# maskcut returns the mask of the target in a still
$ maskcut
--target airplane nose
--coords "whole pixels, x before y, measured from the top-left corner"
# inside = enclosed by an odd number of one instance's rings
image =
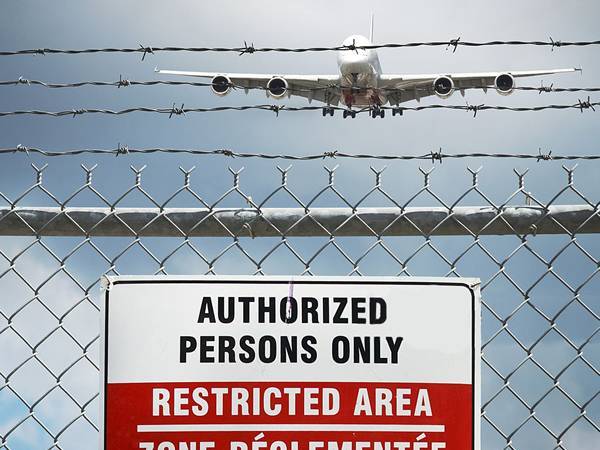
[[[344,55],[340,55],[340,67],[342,74],[346,75],[354,73],[363,73],[368,70],[369,66],[367,55],[357,54],[351,51],[347,51]]]
[[[353,74],[364,73],[364,71],[365,65],[360,63],[347,63],[342,66],[342,74],[346,75]]]

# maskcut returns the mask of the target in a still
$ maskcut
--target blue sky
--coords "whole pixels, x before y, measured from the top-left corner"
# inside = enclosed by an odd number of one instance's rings
[[[428,40],[548,39],[577,40],[597,39],[598,2],[505,2],[462,1],[459,6],[450,2],[288,2],[256,1],[249,5],[224,0],[219,5],[178,0],[169,2],[66,1],[59,3],[24,1],[3,4],[0,26],[1,49],[163,46],[240,46],[245,40],[259,46],[338,45],[348,34],[368,33],[370,12],[376,15],[375,39],[377,43]],[[318,113],[279,114],[257,111],[195,114],[171,118],[161,115],[0,118],[0,147],[37,146],[49,149],[163,146],[295,154],[317,153],[334,149],[352,153],[419,154],[442,148],[444,152],[498,152],[572,154],[598,154],[598,116],[592,112],[552,111],[533,113],[480,112],[475,120],[468,112],[430,111],[381,120],[324,118]],[[44,172],[44,186],[63,201],[86,180],[79,164],[97,165],[93,185],[112,202],[135,183],[130,166],[145,166],[141,186],[160,202],[182,187],[180,167],[195,167],[191,187],[210,203],[233,185],[228,168],[241,169],[241,190],[259,202],[281,184],[276,165],[287,168],[287,162],[165,155],[45,158],[18,154],[0,157],[0,192],[13,200],[35,182],[30,163],[50,165]],[[166,69],[274,73],[336,73],[334,53],[236,55],[232,54],[160,53],[141,60],[138,54],[16,56],[0,58],[0,80],[26,78],[54,82],[93,80],[155,80],[154,66]],[[558,87],[599,86],[600,61],[597,48],[496,47],[479,49],[461,48],[455,54],[440,48],[380,50],[380,60],[386,73],[424,73],[583,67],[583,73],[542,78]],[[265,103],[264,93],[233,93],[223,99],[213,96],[209,89],[189,87],[94,87],[53,90],[35,86],[0,87],[0,110],[37,109],[58,110],[85,107],[121,108],[131,106],[169,107],[174,103],[188,107]],[[467,167],[481,168],[480,189],[499,205],[518,188],[513,168],[530,169],[525,186],[543,203],[566,186],[567,176],[560,163],[511,160],[446,160],[432,172],[432,190],[450,204],[472,185]],[[306,202],[328,183],[323,164],[336,169],[336,187],[353,204],[374,186],[374,176],[369,167],[388,167],[383,176],[383,188],[402,204],[421,188],[424,179],[418,168],[431,169],[431,163],[327,160],[293,164],[289,177],[290,189]],[[39,291],[43,301],[61,312],[79,304],[65,319],[65,328],[90,346],[90,359],[95,362],[98,286],[95,282],[108,265],[88,243],[67,259],[66,269],[84,286],[84,292],[62,271]],[[484,289],[484,299],[510,326],[520,340],[530,346],[549,326],[528,304],[515,312],[523,298],[501,274]],[[542,94],[518,91],[510,97],[468,91],[466,99],[455,93],[448,104],[539,105],[549,103],[575,103],[584,94]],[[592,398],[600,387],[597,374],[580,360],[560,377],[561,387],[579,402]],[[598,267],[572,244],[552,264],[557,274],[577,288]],[[552,387],[552,381],[528,360],[511,378],[511,388],[531,404]],[[578,354],[553,331],[534,350],[534,357],[554,376]],[[485,349],[485,356],[505,377],[528,356],[504,331]],[[560,329],[579,346],[599,326],[596,318],[574,302],[556,319]],[[36,343],[58,324],[35,300],[14,317],[14,327]],[[61,265],[37,243],[16,260],[17,270],[38,285]],[[56,390],[35,408],[36,415],[54,432],[78,414],[73,402]],[[552,316],[574,296],[550,274],[531,290],[531,303]],[[562,431],[578,413],[557,389],[539,404],[537,417],[555,431]],[[506,266],[506,273],[525,290],[548,269],[527,248],[520,248]],[[82,352],[59,329],[40,348],[40,359],[59,372]],[[49,377],[35,360],[12,375],[10,387],[30,401],[49,388]],[[487,409],[488,415],[507,434],[528,415],[506,388]],[[0,311],[8,316],[33,297],[31,292],[11,271],[0,278]],[[84,401],[98,388],[93,365],[84,359],[65,375],[64,386]],[[489,281],[499,269],[477,246],[457,262],[458,274]],[[50,448],[52,440],[30,419],[9,437],[9,449]],[[4,376],[31,354],[11,331],[0,334],[1,372]],[[17,396],[6,387],[0,390],[0,437],[28,413]],[[396,275],[402,268],[379,246],[361,260],[360,269],[364,275]],[[445,275],[450,269],[428,246],[408,262],[411,275]],[[346,275],[353,267],[330,245],[311,264],[314,274]],[[154,273],[159,267],[136,245],[115,262],[119,273]],[[513,437],[514,448],[544,449],[557,445],[532,420]],[[596,162],[580,163],[575,172],[575,186],[595,204],[600,196]],[[96,448],[95,431],[80,419],[61,436],[61,448]],[[304,268],[283,246],[264,261],[265,274],[296,274]],[[165,266],[169,273],[205,273],[208,266],[185,246]],[[252,273],[257,267],[234,247],[216,261],[216,273]],[[566,448],[593,449],[600,435],[581,420],[564,438]],[[483,237],[480,244],[501,260],[522,245],[517,237]],[[530,238],[529,247],[548,260],[570,241],[566,236]],[[432,244],[448,258],[457,257],[474,241],[468,237],[435,238]],[[231,245],[232,239],[192,239],[194,247],[210,260]],[[404,260],[425,242],[423,238],[389,238],[384,241]],[[131,244],[131,238],[98,238],[91,240],[112,260]],[[374,243],[374,238],[341,238],[335,241],[355,260]],[[240,242],[252,257],[260,260],[279,240],[245,238]],[[181,239],[142,239],[142,243],[161,259],[181,244]],[[83,240],[76,238],[44,238],[43,243],[63,258]],[[310,258],[328,240],[295,238],[288,241],[303,257]],[[598,274],[579,291],[581,300],[598,314]],[[33,238],[0,238],[0,251],[10,259],[29,244]],[[483,396],[485,402],[502,386],[500,377],[484,365]],[[506,441],[484,421],[484,449],[504,448]],[[598,261],[600,253],[598,236],[580,235],[576,241]],[[19,205],[54,206],[53,202],[38,189],[20,201]],[[483,317],[484,340],[493,336],[502,324],[487,311]],[[600,354],[599,335],[583,349],[585,358],[597,367]],[[103,206],[89,191],[72,200],[70,206]],[[119,206],[151,206],[139,193],[132,192]],[[587,409],[589,419],[600,422],[600,401],[597,396]],[[279,195],[268,206],[297,206],[289,196]],[[328,192],[316,204],[320,206],[344,206]],[[425,193],[412,202],[412,206],[440,205]],[[391,206],[381,196],[373,195],[362,206]],[[482,205],[485,200],[471,193],[460,205]],[[170,206],[199,206],[185,194]],[[221,206],[246,206],[241,196],[226,199]],[[97,400],[85,410],[92,421],[97,420]],[[556,203],[583,203],[571,192]],[[286,105],[306,105],[305,99],[284,100]],[[10,264],[0,255],[0,275]],[[522,85],[537,86],[541,80],[529,80]],[[89,286],[91,301],[83,300]],[[0,330],[7,324],[0,316]]]

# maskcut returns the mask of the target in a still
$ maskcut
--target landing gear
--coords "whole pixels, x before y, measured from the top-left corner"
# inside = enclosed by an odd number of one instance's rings
[[[393,108],[392,111],[392,116],[396,116],[397,114],[401,116],[403,115],[403,110],[399,108]]]
[[[325,117],[328,115],[333,116],[334,114],[334,108],[327,106],[329,107],[323,107],[322,112],[323,117]]]
[[[370,115],[372,118],[381,117],[379,118],[384,118],[385,116],[385,110],[380,107],[381,106],[375,105],[371,107],[370,111]]]
[[[356,116],[356,111],[350,110],[344,110],[343,113],[343,117],[344,119],[348,117],[355,118]]]

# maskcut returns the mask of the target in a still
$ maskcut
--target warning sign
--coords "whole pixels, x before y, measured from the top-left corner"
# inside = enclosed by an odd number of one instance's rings
[[[103,411],[101,436],[103,449],[194,450],[398,450],[479,449],[480,304],[478,279],[381,278],[359,277],[160,277],[111,277],[106,280],[103,317],[102,398]]]

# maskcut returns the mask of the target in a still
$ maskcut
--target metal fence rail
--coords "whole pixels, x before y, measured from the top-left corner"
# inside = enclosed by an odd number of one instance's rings
[[[95,168],[83,167],[83,182],[66,193],[55,194],[44,176],[45,167],[34,167],[34,180],[22,193],[8,193],[8,181],[0,180],[0,449],[17,450],[28,448],[69,449],[97,448],[98,425],[98,299],[103,274],[229,273],[262,274],[438,275],[482,278],[482,371],[482,436],[484,449],[592,449],[600,440],[600,244],[600,204],[575,183],[575,169],[565,168],[565,178],[550,200],[526,187],[527,172],[515,172],[514,191],[501,201],[494,201],[480,183],[480,171],[470,170],[466,174],[470,186],[454,199],[433,186],[431,171],[421,170],[422,184],[399,196],[391,191],[382,172],[375,169],[371,186],[364,192],[344,192],[335,180],[336,169],[328,169],[322,182],[311,180],[310,194],[292,187],[290,169],[279,169],[280,181],[259,196],[242,188],[240,171],[231,170],[232,184],[222,192],[195,186],[192,170],[182,170],[182,181],[165,196],[168,182],[160,185],[161,201],[143,181],[142,170],[135,168],[131,185],[116,196],[94,178]],[[83,196],[86,206],[75,206]],[[272,206],[276,200],[285,207]]]
[[[594,207],[589,205],[555,206],[544,207],[534,206],[507,207],[405,208],[399,207],[377,208],[262,208],[257,205],[253,208],[121,208],[117,210],[109,208],[42,208],[10,207],[0,208],[0,234],[13,235],[79,236],[83,234],[96,236],[229,237],[248,235],[252,237],[343,236],[410,236],[475,235],[600,233],[600,220]]]

